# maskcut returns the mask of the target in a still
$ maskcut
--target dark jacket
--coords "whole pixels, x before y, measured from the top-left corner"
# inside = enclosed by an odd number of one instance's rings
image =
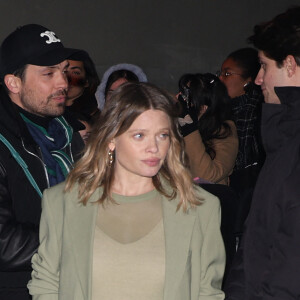
[[[13,157],[5,145],[0,140],[0,299],[4,300],[8,299],[5,295],[16,292],[14,299],[29,299],[22,295],[27,295],[26,285],[30,278],[31,268],[31,258],[38,248],[39,242],[38,230],[41,211],[41,198],[31,184],[25,175],[23,170]],[[30,172],[37,183],[41,191],[48,187],[47,177],[40,149],[32,138],[24,122],[21,118],[15,106],[3,90],[0,92],[0,132],[11,144],[20,155],[27,165]],[[82,141],[78,132],[73,135],[74,145],[71,150],[73,156],[77,157],[83,146]]]
[[[263,104],[262,119],[262,136],[266,154],[266,161],[261,170],[253,196],[252,205],[247,222],[242,244],[235,257],[234,266],[231,271],[225,286],[226,300],[278,300],[299,299],[300,295],[299,275],[300,265],[300,142],[300,87],[281,87],[274,89],[281,100],[281,105],[275,104]]]

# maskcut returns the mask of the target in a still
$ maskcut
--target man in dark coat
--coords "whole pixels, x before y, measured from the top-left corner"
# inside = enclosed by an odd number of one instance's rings
[[[300,286],[299,282],[300,266],[300,7],[294,7],[279,15],[270,21],[254,27],[254,35],[249,38],[255,47],[259,49],[259,56],[261,67],[255,82],[261,86],[265,101],[262,111],[262,137],[266,152],[266,160],[257,181],[242,243],[236,255],[233,267],[225,284],[226,300],[277,300],[300,299]]]
[[[30,278],[31,270],[31,257],[36,251],[39,244],[38,230],[41,211],[41,198],[43,190],[64,180],[83,147],[83,143],[77,131],[81,129],[81,125],[64,114],[67,89],[68,85],[66,74],[68,66],[67,57],[78,50],[65,48],[57,37],[55,33],[40,25],[30,24],[18,28],[3,41],[0,51],[0,73],[2,84],[0,91],[0,300],[17,300],[30,299],[26,286]]]

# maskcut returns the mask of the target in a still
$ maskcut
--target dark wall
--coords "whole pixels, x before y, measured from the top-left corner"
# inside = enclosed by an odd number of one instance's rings
[[[246,46],[246,38],[251,35],[253,26],[257,23],[269,19],[294,4],[299,4],[299,0],[160,0],[122,0],[82,1],[76,0],[71,1],[57,0],[1,0],[0,40],[20,25],[31,23],[39,23],[53,30],[68,47],[81,48],[88,51],[96,64],[100,77],[109,66],[123,62],[136,64],[143,68],[149,80],[174,92],[176,91],[178,78],[185,72],[214,72],[219,69],[223,60],[230,51]]]

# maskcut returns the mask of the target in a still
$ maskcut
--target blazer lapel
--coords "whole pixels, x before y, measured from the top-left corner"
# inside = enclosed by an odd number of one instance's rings
[[[166,250],[166,273],[164,293],[164,299],[176,299],[176,291],[185,270],[188,257],[191,237],[195,221],[195,215],[191,208],[186,214],[181,209],[176,212],[176,207],[178,203],[175,199],[170,201],[164,197],[163,202],[163,213],[165,237]]]
[[[91,287],[92,256],[96,218],[99,204],[93,203],[99,199],[100,195],[100,189],[98,188],[89,200],[86,206],[85,206],[78,202],[77,188],[74,188],[71,192],[66,194],[66,202],[65,225],[67,228],[67,232],[71,240],[71,246],[75,260],[76,267],[85,299],[90,299]]]

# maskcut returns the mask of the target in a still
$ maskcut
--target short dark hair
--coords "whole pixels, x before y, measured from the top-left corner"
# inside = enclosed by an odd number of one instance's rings
[[[27,68],[28,66],[28,64],[26,64],[15,71],[14,70],[13,75],[20,78],[22,82],[24,82]]]
[[[296,62],[300,67],[300,6],[293,6],[283,13],[278,15],[270,21],[259,24],[254,27],[254,34],[248,38],[248,41],[254,45],[255,47],[264,52],[267,57],[277,62],[278,67],[281,67],[284,60],[288,55],[294,56]]]
[[[241,76],[245,79],[246,79],[250,77],[252,81],[254,81],[259,71],[260,67],[260,63],[258,57],[258,52],[256,49],[249,47],[245,48],[242,48],[235,51],[229,54],[227,58],[231,58],[242,70],[242,74]]]

